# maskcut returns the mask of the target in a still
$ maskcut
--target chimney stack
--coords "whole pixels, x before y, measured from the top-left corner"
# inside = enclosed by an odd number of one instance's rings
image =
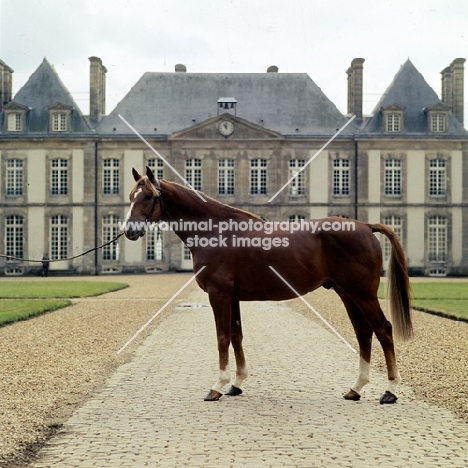
[[[351,67],[347,70],[348,78],[348,114],[354,115],[358,118],[363,118],[363,64],[366,59],[360,58],[355,58],[351,63]]]
[[[465,58],[458,58],[453,61],[451,65],[452,79],[452,111],[456,118],[463,124],[464,118],[464,66]]]
[[[9,103],[12,99],[12,75],[14,70],[9,67],[0,59],[0,112],[2,111],[4,106]]]
[[[101,59],[93,56],[89,58],[90,64],[90,119],[93,121],[97,121],[101,116],[105,114],[106,100],[106,76],[107,70],[103,65]]]
[[[442,101],[449,107],[456,118],[463,124],[464,120],[464,68],[465,58],[457,58],[447,67],[441,72],[442,78]]]

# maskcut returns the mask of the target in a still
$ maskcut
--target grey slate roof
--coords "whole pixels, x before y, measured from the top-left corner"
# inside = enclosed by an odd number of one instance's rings
[[[409,59],[402,66],[385,92],[373,111],[373,115],[360,133],[360,135],[383,135],[381,108],[392,104],[397,104],[404,106],[403,117],[404,124],[402,132],[398,133],[397,137],[406,135],[411,136],[428,134],[427,129],[427,116],[424,111],[425,108],[438,104],[443,104],[435,92],[425,80]],[[452,137],[458,135],[466,137],[468,133],[463,126],[454,116],[449,110],[449,121],[448,130],[446,134]]]
[[[294,74],[262,73],[255,74],[245,73],[228,74],[196,73],[161,73],[149,72],[144,74],[131,90],[117,106],[99,125],[96,130],[101,134],[131,134],[132,132],[118,116],[120,113],[140,134],[151,135],[170,135],[214,117],[218,114],[217,100],[228,95],[237,101],[237,116],[252,123],[285,135],[332,135],[348,121],[308,75],[303,73]],[[342,133],[349,136],[357,130],[351,125]]]
[[[50,63],[45,59],[20,90],[16,94],[12,102],[24,105],[30,109],[27,119],[26,133],[44,133],[48,132],[49,126],[49,106],[56,103],[62,103],[73,108],[71,115],[71,129],[73,133],[89,132],[90,130],[80,110],[67,89]]]

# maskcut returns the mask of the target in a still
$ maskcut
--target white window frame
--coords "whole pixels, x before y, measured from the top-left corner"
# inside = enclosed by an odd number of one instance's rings
[[[389,215],[384,217],[383,218],[382,223],[390,227],[397,235],[401,243],[403,243],[403,217],[396,215]],[[392,250],[392,246],[390,240],[386,236],[382,236],[383,238],[383,244],[382,248],[383,252],[383,259],[384,263],[389,261]]]
[[[146,254],[146,261],[162,261],[164,258],[164,233],[156,224],[153,229],[148,230],[146,234],[147,239]]]
[[[250,162],[250,186],[249,191],[250,195],[267,195],[268,191],[267,163],[267,159],[251,159]]]
[[[289,184],[289,195],[293,197],[298,197],[306,195],[306,177],[305,170],[301,170],[305,164],[305,160],[301,159],[289,159],[289,176],[288,180],[292,180]],[[297,173],[298,175],[294,177]]]
[[[429,197],[445,197],[447,193],[447,160],[440,158],[429,159]]]
[[[6,216],[5,223],[5,251],[6,255],[19,258],[23,258],[24,254],[24,220],[23,216],[19,215],[10,215]],[[7,259],[7,261],[16,261],[11,259]]]
[[[187,184],[191,186],[194,190],[202,190],[202,159],[187,159],[185,162],[185,177]]]
[[[219,159],[218,162],[218,195],[225,195],[230,196],[235,195],[235,159]]]
[[[52,113],[52,131],[55,132],[64,132],[68,130],[68,126],[67,124],[68,120],[67,118],[68,116],[66,112],[62,112],[56,111]]]
[[[119,195],[120,191],[120,159],[109,158],[103,160],[103,195],[108,196]]]
[[[49,250],[51,259],[56,260],[68,257],[68,217],[63,215],[53,215],[50,220],[50,248]]]
[[[401,113],[390,112],[385,114],[385,126],[386,132],[393,133],[397,133],[401,132],[401,127],[402,117]]]
[[[50,191],[52,196],[68,195],[68,159],[52,159],[51,162],[51,186]]]
[[[385,159],[384,166],[384,192],[385,196],[390,197],[401,197],[402,193],[402,164],[401,159],[393,158]]]
[[[114,238],[120,233],[119,224],[119,216],[111,214],[103,216],[102,221],[102,244],[112,240]],[[104,246],[102,250],[102,261],[118,261],[120,258],[120,250],[118,241],[114,242],[114,243]]]
[[[7,112],[6,114],[7,124],[6,128],[7,132],[19,132],[23,131],[23,112]]]
[[[23,196],[24,167],[24,163],[22,159],[8,159],[6,163],[6,172],[5,195],[8,197]]]
[[[350,197],[350,160],[345,158],[338,158],[333,160],[333,197]]]
[[[164,178],[164,161],[158,158],[156,159],[149,159],[148,162],[148,166],[153,172],[156,178],[159,180]]]
[[[444,263],[447,261],[448,247],[448,221],[446,217],[437,215],[429,217],[428,222],[428,261],[431,263]]]
[[[446,131],[446,114],[444,113],[431,113],[430,116],[430,131],[433,133],[445,133]]]

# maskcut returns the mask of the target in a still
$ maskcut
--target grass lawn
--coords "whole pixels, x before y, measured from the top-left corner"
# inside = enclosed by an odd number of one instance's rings
[[[0,298],[76,298],[100,295],[101,294],[122,289],[129,286],[123,283],[113,282],[73,281],[51,281],[45,280],[43,281],[33,281],[15,282],[11,281],[0,283]]]
[[[429,282],[419,283],[415,282],[411,283],[413,295],[412,305],[416,309],[460,319],[468,320],[468,283],[446,282]],[[386,298],[385,284],[381,284],[379,290],[379,298]]]
[[[0,326],[29,318],[47,312],[52,311],[71,304],[70,298],[77,298],[94,296],[125,288],[128,284],[115,282],[71,281],[54,281],[43,280],[39,281],[26,281],[16,282],[10,281],[0,282]]]
[[[14,299],[0,299],[0,326],[15,322],[21,320],[25,320],[29,318],[46,312],[53,311],[71,304],[70,300],[60,299],[26,299],[22,300]]]

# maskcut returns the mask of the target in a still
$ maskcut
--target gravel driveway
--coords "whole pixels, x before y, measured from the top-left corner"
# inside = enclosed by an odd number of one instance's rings
[[[94,298],[76,300],[72,306],[23,322],[0,328],[0,395],[0,467],[23,467],[29,458],[94,390],[100,386],[118,366],[130,358],[135,349],[171,309],[167,308],[120,356],[115,353],[189,278],[191,274],[160,274],[154,275],[119,276],[111,279],[129,284],[129,288]],[[397,346],[397,357],[404,382],[410,385],[420,398],[447,408],[468,421],[468,348],[468,324],[449,320],[419,312],[414,312],[415,338],[410,342]],[[305,297],[353,346],[357,346],[351,326],[341,303],[334,292],[321,289]],[[375,342],[373,360],[375,369],[384,370],[383,358],[380,346]],[[318,320],[299,299],[292,301],[294,307],[313,320]],[[191,285],[175,300],[180,303],[195,286]],[[109,281],[109,277],[92,277],[92,281]]]

